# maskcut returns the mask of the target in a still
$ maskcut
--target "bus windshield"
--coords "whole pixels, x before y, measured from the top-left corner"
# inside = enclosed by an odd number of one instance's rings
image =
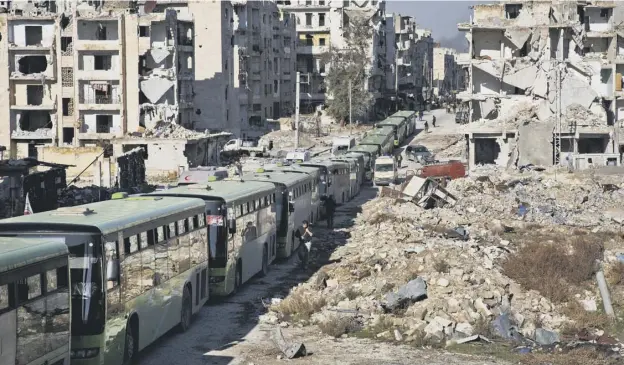
[[[70,271],[72,306],[72,335],[93,335],[102,333],[104,326],[104,301],[102,284],[102,257],[99,237],[91,236],[67,236],[66,241],[70,254],[69,265]]]
[[[227,262],[227,244],[226,223],[225,212],[222,208],[223,202],[219,201],[206,201],[206,223],[209,243],[210,267],[225,267]]]

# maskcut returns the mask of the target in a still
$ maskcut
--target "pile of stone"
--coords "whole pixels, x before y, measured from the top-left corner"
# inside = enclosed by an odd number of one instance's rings
[[[111,199],[111,193],[110,189],[95,185],[84,187],[77,187],[75,185],[70,186],[62,192],[58,199],[58,207],[67,207],[74,206],[107,200]]]
[[[384,328],[378,324],[390,321],[392,330],[385,328],[379,336],[412,341],[424,335],[428,338],[442,340],[461,339],[494,328],[499,336],[507,338],[529,338],[543,344],[556,340],[556,332],[572,320],[563,314],[564,308],[553,303],[535,290],[527,290],[505,275],[501,266],[508,254],[519,247],[520,242],[511,242],[503,238],[505,232],[531,229],[530,224],[539,223],[549,229],[556,229],[563,224],[594,227],[593,231],[614,229],[618,223],[602,212],[605,207],[624,205],[624,194],[594,176],[577,175],[565,184],[560,176],[557,181],[547,172],[533,171],[511,174],[491,170],[487,178],[479,176],[453,181],[447,188],[460,199],[454,207],[425,210],[410,202],[401,203],[389,198],[379,198],[365,204],[352,227],[343,231],[331,232],[327,236],[318,238],[317,252],[331,252],[330,261],[315,277],[293,290],[307,298],[323,298],[325,304],[311,316],[311,322],[320,324],[336,316],[353,318],[363,328]],[[588,310],[596,311],[597,293],[578,289],[576,299]],[[280,318],[278,305],[268,318]],[[614,252],[607,252],[608,261],[617,260]],[[345,240],[347,244],[341,245],[334,243]]]

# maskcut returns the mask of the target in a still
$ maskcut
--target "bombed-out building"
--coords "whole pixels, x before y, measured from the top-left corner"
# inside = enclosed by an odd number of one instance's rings
[[[78,1],[35,1],[31,2],[3,2],[7,10],[0,17],[0,44],[7,56],[0,58],[0,69],[6,70],[0,81],[8,91],[0,100],[7,126],[0,128],[0,145],[10,147],[10,157],[37,156],[37,145],[72,146],[94,145],[131,133],[139,133],[161,122],[173,122],[189,128],[193,126],[193,78],[194,62],[193,43],[194,29],[191,17],[184,18],[173,11],[156,14],[149,14],[132,2]]]
[[[491,4],[475,5],[470,22],[459,24],[459,29],[465,31],[470,47],[468,65],[468,91],[459,96],[469,107],[468,124],[465,129],[468,142],[469,163],[473,164],[494,164],[519,166],[529,164],[543,165],[564,164],[577,169],[620,164],[620,119],[624,119],[624,105],[620,99],[623,68],[619,67],[620,51],[618,31],[622,18],[622,4],[615,1],[503,1]]]

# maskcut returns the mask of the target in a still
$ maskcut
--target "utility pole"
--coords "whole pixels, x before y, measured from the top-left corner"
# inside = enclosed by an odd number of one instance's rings
[[[300,102],[300,73],[299,70],[296,74],[296,93],[295,98],[296,96],[295,115],[295,149],[299,149],[299,124]]]
[[[352,85],[351,80],[350,78],[348,82],[349,92],[349,124],[350,136],[352,133]]]
[[[397,45],[395,52],[395,102],[396,110],[397,112],[399,108],[398,103],[399,103],[398,96],[398,91],[399,71],[399,67],[398,60],[399,56],[398,55],[399,51],[399,47]]]

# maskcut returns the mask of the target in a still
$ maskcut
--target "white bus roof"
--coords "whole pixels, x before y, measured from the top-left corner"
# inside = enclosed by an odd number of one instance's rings
[[[149,195],[195,197],[203,199],[215,198],[224,200],[228,202],[236,201],[242,198],[248,197],[260,194],[265,195],[272,193],[275,188],[273,184],[269,183],[253,181],[244,181],[229,179],[207,183],[209,184],[198,184],[179,187],[149,194]]]
[[[288,188],[311,179],[313,178],[309,175],[305,174],[293,174],[281,172],[260,172],[244,174],[243,177],[244,180],[259,181],[275,183],[284,185]]]
[[[64,242],[45,237],[41,238],[5,237],[0,237],[0,273],[2,273],[23,267],[52,258],[68,254],[68,249]]]
[[[205,204],[201,199],[185,198],[169,198],[143,196],[123,199],[117,199],[93,203],[72,207],[60,208],[56,210],[0,220],[0,232],[14,231],[15,229],[46,230],[51,224],[56,230],[64,226],[68,229],[74,230],[78,227],[89,228],[96,228],[104,235],[139,225],[156,219],[170,216],[179,213],[198,211],[198,214],[204,211]]]

